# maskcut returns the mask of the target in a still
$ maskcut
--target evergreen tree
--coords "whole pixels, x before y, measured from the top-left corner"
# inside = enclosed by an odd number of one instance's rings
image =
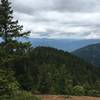
[[[0,36],[3,40],[2,44],[6,49],[6,50],[11,52],[13,51],[17,51],[15,50],[22,48],[20,49],[25,48],[26,48],[31,45],[28,43],[19,43],[17,42],[17,38],[21,37],[25,37],[29,35],[30,32],[29,31],[27,32],[22,32],[23,28],[23,26],[18,25],[18,20],[14,21],[13,18],[13,11],[11,7],[11,2],[8,1],[10,0],[1,0],[0,9]]]

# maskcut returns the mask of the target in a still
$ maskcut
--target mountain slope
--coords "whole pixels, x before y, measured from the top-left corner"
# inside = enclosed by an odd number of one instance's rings
[[[44,46],[51,47],[59,49],[66,51],[69,51],[70,52],[85,46],[92,44],[100,43],[100,39],[86,39],[80,40],[82,39],[78,40],[80,39],[51,39],[43,38],[39,39],[41,38],[36,38],[22,39],[21,37],[20,41],[30,41],[32,43],[33,47]]]
[[[90,45],[77,50],[73,52],[72,53],[82,58],[87,61],[96,66],[100,66],[100,44],[92,44],[94,45]]]
[[[78,85],[78,88],[86,89],[87,92],[87,88],[92,89],[96,89],[98,85],[96,82],[99,80],[99,76],[100,74],[98,68],[95,67],[81,59],[69,53],[59,50],[47,47],[36,47],[38,48],[34,48],[29,54],[29,57],[21,58],[20,58],[15,61],[14,62],[16,70],[16,74],[17,78],[24,89],[31,89],[40,93],[49,94],[72,94],[72,91],[74,87]],[[96,86],[94,85],[97,84]],[[82,92],[83,94],[83,91]]]

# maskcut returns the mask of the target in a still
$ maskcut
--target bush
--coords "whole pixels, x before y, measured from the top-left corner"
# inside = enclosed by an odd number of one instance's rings
[[[10,70],[4,71],[6,70],[1,70],[0,68],[0,97],[3,96],[5,97],[7,95],[12,95],[15,90],[16,92],[19,88],[19,85],[14,76],[14,72]]]
[[[33,94],[29,92],[25,91],[18,91],[13,94],[15,95],[9,96],[4,96],[0,97],[0,100],[39,100],[41,99],[35,96],[33,96]]]
[[[85,90],[83,86],[77,86],[79,85],[75,86],[74,86],[72,90],[73,95],[79,95],[77,96],[85,95]]]
[[[95,96],[100,97],[100,91],[94,90],[89,90],[88,93],[88,95],[93,96]]]

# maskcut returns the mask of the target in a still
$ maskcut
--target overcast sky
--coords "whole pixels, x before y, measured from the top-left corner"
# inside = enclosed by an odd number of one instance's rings
[[[14,11],[14,18],[19,20],[20,24],[21,24],[24,26],[24,30],[29,30],[33,33],[31,33],[31,37],[36,38],[73,38],[84,39],[82,38],[89,39],[93,39],[100,38],[100,0],[12,0],[12,3]]]

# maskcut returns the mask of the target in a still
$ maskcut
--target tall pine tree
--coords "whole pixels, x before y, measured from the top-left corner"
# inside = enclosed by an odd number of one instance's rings
[[[23,51],[29,46],[31,45],[28,43],[21,43],[20,41],[20,44],[17,40],[17,38],[21,37],[25,37],[29,35],[30,32],[28,32],[30,31],[26,32],[21,31],[23,30],[23,26],[18,25],[18,20],[14,21],[13,18],[13,11],[11,7],[11,2],[8,1],[10,0],[1,0],[0,9],[0,36],[3,40],[3,42],[1,43],[4,48],[5,48],[7,52],[11,52],[21,50],[23,49]]]

